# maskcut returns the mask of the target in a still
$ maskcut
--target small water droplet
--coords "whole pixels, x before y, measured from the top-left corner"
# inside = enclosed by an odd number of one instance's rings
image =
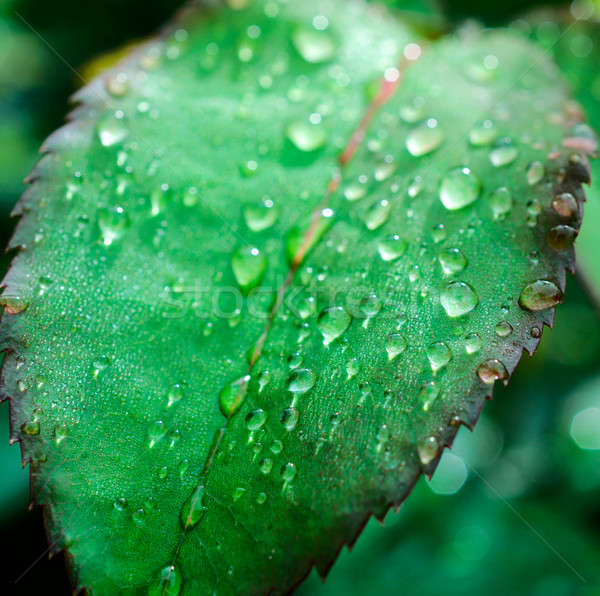
[[[109,357],[104,355],[101,355],[95,359],[92,364],[92,376],[96,379],[98,378],[101,372],[102,372],[110,365],[111,361]]]
[[[386,341],[386,351],[388,355],[388,360],[391,361],[395,359],[399,355],[403,353],[406,349],[408,344],[406,338],[402,334],[394,333],[387,336]]]
[[[389,217],[392,205],[391,200],[383,199],[371,206],[367,211],[364,219],[366,227],[370,230],[375,230],[385,223]]]
[[[446,275],[453,275],[463,270],[467,265],[467,259],[458,248],[450,248],[441,252],[438,257],[441,266],[443,271]]]
[[[571,217],[578,212],[578,208],[576,200],[572,194],[567,192],[557,195],[553,198],[552,205],[554,211],[563,217],[567,218]]]
[[[500,220],[505,218],[511,210],[513,205],[512,193],[505,187],[500,187],[493,191],[490,197],[490,203],[494,219],[496,220]]]
[[[494,123],[489,119],[478,122],[469,132],[469,140],[472,145],[477,146],[485,146],[491,144],[498,134]]]
[[[174,384],[170,389],[167,394],[167,407],[169,408],[179,401],[184,397],[184,392],[183,387],[179,384]]]
[[[180,592],[182,584],[182,577],[178,568],[174,565],[170,565],[161,569],[158,578],[148,587],[148,596],[177,596]]]
[[[442,342],[435,342],[428,347],[426,353],[431,367],[434,373],[447,365],[452,358],[452,354],[446,343]]]
[[[422,387],[419,394],[422,403],[422,407],[424,411],[429,411],[432,405],[437,399],[440,393],[440,388],[432,380],[431,382],[425,383]]]
[[[39,435],[40,431],[40,422],[33,420],[35,421],[31,421],[24,423],[21,427],[21,431],[28,436],[32,436]]]
[[[283,445],[282,441],[278,440],[274,440],[270,448],[271,452],[276,455],[280,454],[283,450]]]
[[[261,409],[256,409],[248,414],[245,419],[246,423],[246,427],[251,431],[256,431],[260,429],[265,423],[267,419],[267,415],[265,411]]]
[[[467,283],[459,281],[455,281],[447,285],[440,295],[440,301],[448,316],[453,318],[462,316],[472,311],[478,305],[478,297],[474,289]]]
[[[369,320],[377,315],[381,310],[382,304],[376,294],[371,293],[361,299],[359,306],[360,311],[364,318],[363,327],[367,328]]]
[[[244,208],[244,218],[249,229],[255,232],[259,232],[272,227],[277,220],[279,215],[279,209],[275,203],[269,198],[265,198],[257,205],[249,205]]]
[[[475,176],[469,168],[465,167],[459,167],[453,169],[447,174],[443,178],[440,184],[439,196],[442,203],[448,210],[457,210],[463,208],[472,203],[478,198],[481,188],[480,180]]]
[[[428,436],[418,441],[417,448],[418,454],[422,465],[427,465],[437,456],[439,449],[439,444],[437,440],[434,436]]]
[[[219,404],[222,414],[227,418],[231,417],[239,408],[243,403],[246,397],[248,388],[248,384],[250,380],[250,375],[246,375],[225,386],[221,391],[219,395]]]
[[[280,473],[282,478],[284,482],[284,490],[288,484],[292,482],[295,477],[297,472],[296,467],[292,462],[288,462],[282,466]]]
[[[327,132],[322,124],[313,124],[307,121],[299,121],[292,122],[286,129],[286,135],[289,140],[299,151],[306,152],[313,152],[321,148],[325,145],[327,138]]]
[[[473,333],[466,336],[464,345],[465,347],[465,351],[469,354],[474,354],[480,350],[482,346],[482,342],[480,336],[477,334]]]
[[[554,306],[562,301],[563,295],[561,290],[554,282],[547,280],[537,280],[524,287],[519,299],[520,306],[526,310],[535,311],[545,310]]]
[[[478,367],[477,373],[482,383],[491,384],[498,380],[506,380],[508,377],[508,372],[503,363],[496,359],[489,359]]]
[[[129,131],[122,118],[116,118],[114,115],[110,114],[101,119],[98,124],[97,133],[101,143],[105,147],[110,147],[123,141],[128,135]]]
[[[263,504],[266,502],[267,498],[267,497],[266,493],[262,492],[260,492],[257,496],[256,501],[257,503],[262,505]]]
[[[538,161],[533,161],[529,166],[526,175],[527,183],[532,186],[540,182],[543,178],[545,174],[545,168],[543,164]]]
[[[159,441],[163,438],[167,431],[164,422],[159,419],[151,424],[148,431],[149,443],[149,447],[153,448],[156,444]]]
[[[280,420],[282,424],[287,431],[293,430],[296,426],[299,418],[299,414],[297,409],[292,407],[288,407],[282,412]]]
[[[131,224],[128,216],[122,207],[118,206],[109,208],[100,208],[98,211],[98,226],[101,233],[103,244],[108,247],[116,240],[120,239]]]
[[[344,193],[345,198],[349,201],[356,201],[364,197],[368,188],[363,184],[358,183],[354,183],[349,185],[345,188]]]
[[[238,283],[244,292],[247,293],[262,282],[261,281],[267,266],[267,258],[255,247],[241,247],[233,254],[232,261],[232,269]]]
[[[495,332],[497,336],[504,338],[509,336],[513,331],[512,325],[506,321],[501,321],[495,325]]]
[[[262,474],[266,475],[270,474],[273,466],[273,462],[272,459],[268,458],[263,458],[259,464],[259,467]]]
[[[328,30],[321,30],[305,26],[298,26],[292,34],[292,41],[295,48],[303,59],[307,62],[313,64],[317,64],[329,61],[334,57],[337,45],[334,38]]]
[[[571,226],[565,225],[557,225],[550,229],[546,237],[546,241],[551,248],[555,250],[566,250],[572,246],[577,236],[577,230]]]
[[[182,506],[180,513],[180,522],[185,532],[197,525],[204,516],[207,510],[205,503],[205,485],[199,484]]]
[[[314,385],[316,381],[316,375],[311,369],[298,369],[293,371],[289,378],[287,390],[297,395],[302,395],[310,390]]]
[[[406,251],[408,245],[406,241],[396,234],[392,235],[389,235],[378,243],[378,251],[381,258],[385,261],[392,261],[402,256]]]
[[[120,512],[124,511],[128,508],[128,503],[127,499],[123,497],[119,497],[114,501],[113,505],[114,509]]]
[[[431,233],[434,243],[438,244],[446,239],[447,235],[447,232],[445,228],[444,224],[440,223],[433,228]]]
[[[406,147],[410,154],[416,157],[422,156],[430,153],[439,147],[444,139],[444,134],[436,119],[430,118],[425,124],[417,127],[409,132],[406,141]]]
[[[351,317],[345,309],[341,306],[335,306],[325,309],[320,315],[318,321],[318,327],[324,339],[324,345],[327,346],[344,333],[351,323]]]
[[[489,155],[490,162],[496,167],[502,167],[511,164],[518,157],[518,149],[515,147],[510,139],[505,138],[497,141],[494,146]]]

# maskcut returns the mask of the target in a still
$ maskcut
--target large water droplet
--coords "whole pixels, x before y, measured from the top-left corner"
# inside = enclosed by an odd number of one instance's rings
[[[447,285],[440,295],[440,301],[448,316],[454,318],[464,315],[472,311],[478,305],[478,296],[471,286],[464,282],[456,281]]]
[[[277,220],[279,213],[279,209],[272,200],[268,198],[264,198],[258,205],[250,205],[244,208],[244,217],[247,225],[250,230],[257,232],[270,228]]]
[[[307,121],[295,121],[288,126],[286,130],[287,137],[296,148],[303,152],[313,152],[323,147],[327,139],[327,132],[321,124],[313,124]]]
[[[267,415],[265,411],[261,409],[257,409],[249,413],[246,417],[246,426],[250,431],[254,431],[258,430],[266,423]]]
[[[378,251],[381,258],[385,261],[392,261],[398,258],[404,254],[407,248],[407,242],[398,235],[389,235],[378,243]]]
[[[506,380],[508,377],[508,372],[503,363],[496,359],[490,359],[480,365],[477,371],[477,373],[481,381],[487,384],[492,384],[498,380]]]
[[[422,156],[430,153],[439,147],[444,138],[443,132],[436,119],[431,118],[423,125],[415,128],[409,132],[406,141],[407,150],[414,156]]]
[[[324,338],[324,345],[327,346],[344,333],[350,324],[352,318],[342,306],[334,306],[326,309],[320,314],[318,321],[318,327]]]
[[[289,379],[288,386],[288,390],[296,395],[301,395],[309,391],[314,385],[316,381],[316,375],[311,369],[298,369],[293,371]]]
[[[563,295],[561,290],[554,282],[547,280],[538,280],[527,285],[521,293],[519,300],[521,307],[527,310],[534,311],[544,310],[552,307],[561,302]]]
[[[447,275],[453,275],[463,270],[467,264],[467,259],[458,248],[450,248],[441,252],[438,258],[443,271]]]
[[[121,237],[129,227],[131,221],[122,207],[118,206],[109,208],[100,208],[98,211],[98,224],[102,237],[103,245],[110,246],[113,242]]]
[[[180,572],[175,565],[170,565],[165,567],[160,571],[158,579],[151,584],[148,589],[148,596],[176,596],[180,593],[182,582],[182,577]]]
[[[244,292],[248,292],[255,287],[260,284],[267,265],[267,258],[255,247],[241,247],[233,254],[232,261],[232,269],[238,283]]]
[[[452,358],[452,354],[448,346],[443,342],[436,342],[427,347],[427,357],[430,363],[430,365],[434,373],[447,365]]]
[[[478,178],[472,172],[468,167],[460,167],[452,170],[442,179],[439,192],[440,200],[445,207],[450,210],[458,210],[472,203],[478,198],[481,188],[481,184]]]
[[[219,403],[222,414],[228,418],[236,412],[243,403],[246,397],[248,388],[248,384],[250,380],[250,375],[246,375],[229,384],[222,389],[219,395]]]
[[[329,31],[312,28],[305,26],[300,26],[293,32],[292,39],[293,45],[300,55],[306,62],[313,63],[322,63],[331,60],[334,56],[336,52],[336,44],[335,40]]]

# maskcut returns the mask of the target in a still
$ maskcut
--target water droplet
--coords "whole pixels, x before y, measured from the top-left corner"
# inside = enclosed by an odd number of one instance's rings
[[[578,212],[578,208],[576,200],[574,196],[570,193],[563,193],[555,196],[552,202],[552,206],[555,212],[562,216],[566,218],[571,217]]]
[[[440,199],[443,205],[449,210],[458,210],[472,203],[478,198],[481,188],[481,184],[478,178],[472,172],[468,167],[458,167],[450,171],[441,181],[439,193]]]
[[[166,433],[166,427],[163,421],[157,420],[151,424],[148,431],[149,443],[150,448],[154,447],[158,441],[162,439]]]
[[[265,423],[267,419],[267,415],[265,411],[261,409],[256,409],[248,414],[245,419],[246,423],[246,427],[251,431],[256,431],[260,429]]]
[[[522,291],[519,299],[519,303],[522,308],[532,311],[538,311],[547,309],[554,306],[562,301],[563,295],[559,287],[553,282],[546,280],[537,280],[529,284]]]
[[[356,358],[351,358],[346,365],[347,378],[346,379],[347,381],[353,378],[357,375],[359,371],[359,367],[358,362]]]
[[[366,193],[366,185],[358,183],[353,183],[345,188],[344,193],[345,198],[349,201],[356,201],[364,197]]]
[[[483,120],[476,124],[469,132],[469,139],[471,144],[475,146],[485,146],[491,144],[498,134],[494,123],[490,120]]]
[[[184,396],[184,392],[183,387],[179,384],[174,384],[168,392],[167,397],[167,407],[169,408],[176,403],[181,400]]]
[[[284,488],[286,488],[289,483],[292,482],[295,477],[297,472],[296,468],[294,464],[289,462],[282,466],[280,473],[282,478],[284,482]]]
[[[28,436],[32,436],[39,435],[40,431],[40,423],[37,421],[30,421],[25,423],[21,427],[21,431]]]
[[[318,328],[324,338],[324,345],[327,346],[344,333],[351,323],[351,317],[345,309],[341,306],[335,306],[325,309],[320,315],[318,321]]]
[[[379,164],[375,170],[374,175],[375,181],[382,182],[388,179],[395,172],[397,165],[393,163],[382,162],[384,163]]]
[[[151,584],[148,589],[148,596],[176,596],[180,593],[182,582],[182,577],[180,572],[177,567],[173,565],[170,565],[165,567],[160,571],[158,579]]]
[[[299,150],[303,152],[313,152],[321,148],[325,145],[327,138],[327,134],[325,128],[320,124],[313,124],[307,121],[295,121],[288,126],[286,130],[287,137],[294,146]]]
[[[439,147],[444,139],[444,134],[436,119],[430,118],[425,124],[417,127],[409,132],[406,141],[406,147],[410,154],[417,157],[429,154]]]
[[[159,468],[157,474],[159,479],[164,480],[168,475],[168,468],[167,466],[163,466]]]
[[[283,443],[279,440],[274,440],[270,448],[271,452],[276,455],[280,454],[283,450]]]
[[[99,121],[97,131],[101,144],[106,147],[109,147],[121,142],[127,137],[129,132],[125,124],[122,119],[116,118],[111,114],[104,117]]]
[[[261,283],[267,264],[267,258],[255,247],[241,247],[233,254],[232,261],[232,269],[238,283],[244,292],[246,293]]]
[[[312,295],[307,297],[303,297],[298,301],[297,306],[298,315],[304,320],[310,317],[316,313],[317,304],[316,300]]]
[[[530,164],[526,173],[526,177],[528,184],[532,186],[540,182],[543,178],[545,174],[545,168],[543,164],[539,161],[535,161]]]
[[[109,357],[104,355],[101,355],[95,359],[92,364],[92,374],[95,380],[97,379],[102,371],[103,371],[110,365],[111,361]]]
[[[381,258],[385,261],[392,261],[398,258],[404,254],[408,246],[407,242],[398,235],[389,235],[378,243],[378,251]]]
[[[312,28],[305,26],[299,26],[294,31],[292,37],[292,41],[295,48],[303,59],[307,62],[313,64],[322,63],[331,60],[334,56],[336,52],[336,44],[335,40],[329,31]]]
[[[123,497],[119,497],[114,501],[113,505],[114,509],[120,512],[124,511],[128,508],[128,503],[127,499]]]
[[[468,335],[465,339],[465,351],[469,354],[473,354],[479,351],[482,346],[482,342],[480,336],[477,334],[473,333]]]
[[[299,352],[295,352],[289,356],[287,361],[289,369],[292,370],[296,369],[303,364],[303,357],[301,353]]]
[[[309,391],[314,385],[316,381],[316,375],[311,369],[299,369],[292,372],[288,382],[288,390],[296,395],[301,395]]]
[[[373,294],[369,294],[361,299],[359,307],[361,313],[365,319],[362,325],[366,328],[370,319],[376,316],[381,310],[382,304],[376,294],[372,293]]]
[[[227,418],[231,417],[239,408],[243,403],[246,397],[248,388],[248,384],[250,380],[250,375],[246,375],[229,384],[222,389],[219,395],[219,404],[222,414]]]
[[[437,456],[439,449],[439,444],[437,440],[434,436],[430,436],[422,439],[418,441],[417,448],[418,454],[422,465],[427,465]]]
[[[441,266],[443,271],[446,275],[453,275],[463,270],[467,265],[467,259],[458,248],[450,248],[441,252],[438,257]]]
[[[420,176],[416,176],[411,182],[408,187],[407,190],[409,197],[414,198],[418,196],[421,192],[425,186],[423,178]]]
[[[291,407],[286,409],[282,412],[280,420],[282,424],[287,431],[293,430],[296,426],[298,421],[299,415],[297,409]]]
[[[477,373],[482,383],[491,384],[498,380],[506,380],[508,377],[508,372],[503,363],[496,359],[489,359],[478,367]]]
[[[183,505],[180,514],[180,519],[183,529],[186,531],[197,525],[204,516],[207,510],[205,503],[205,485],[199,484]]]
[[[108,93],[114,97],[120,97],[124,96],[127,92],[129,88],[129,83],[128,79],[127,74],[123,72],[120,72],[115,74],[111,74],[105,81],[105,85]]]
[[[433,228],[431,233],[434,243],[438,244],[446,239],[447,235],[447,232],[444,225],[440,223]]]
[[[386,343],[386,351],[388,355],[388,360],[391,361],[395,359],[399,355],[403,353],[406,349],[408,344],[406,338],[402,334],[394,333],[387,336]]]
[[[64,424],[62,425],[57,425],[54,430],[55,445],[60,446],[63,441],[68,437],[68,432],[67,428]]]
[[[505,187],[500,187],[493,191],[490,197],[490,203],[494,219],[499,220],[504,219],[511,210],[513,205],[512,193]]]
[[[506,321],[501,321],[495,325],[495,332],[497,336],[504,338],[509,336],[513,331],[512,325]]]
[[[436,401],[440,394],[440,388],[433,381],[423,384],[419,393],[419,397],[422,403],[422,409],[425,411],[429,411],[433,403]]]
[[[263,504],[266,502],[267,498],[267,497],[266,493],[262,492],[260,492],[257,496],[256,501],[257,503],[262,505]]]
[[[116,240],[121,238],[130,225],[130,221],[128,216],[122,207],[118,206],[109,208],[100,208],[98,211],[98,224],[102,237],[103,244],[108,247]]]
[[[550,229],[546,237],[546,240],[549,246],[555,250],[566,250],[572,246],[577,236],[577,230],[571,226],[565,225],[557,225]]]
[[[515,147],[510,139],[506,138],[499,140],[494,146],[489,155],[489,158],[492,164],[496,167],[502,167],[511,164],[518,157],[518,149]]]
[[[473,288],[467,283],[459,281],[455,281],[447,285],[440,295],[440,301],[448,316],[453,318],[462,316],[472,311],[478,305],[478,297]]]
[[[233,492],[232,497],[233,501],[235,502],[239,500],[245,493],[246,489],[242,487],[236,487]]]
[[[279,209],[275,203],[269,198],[265,198],[257,205],[249,205],[244,208],[244,218],[249,229],[255,232],[259,232],[267,229],[274,225],[278,218],[279,214]]]
[[[366,227],[370,230],[374,230],[378,228],[386,222],[389,216],[392,205],[391,201],[383,199],[370,207],[367,211],[364,219]]]
[[[434,373],[447,365],[452,358],[452,354],[448,346],[443,342],[435,342],[428,347],[426,353],[432,369]]]
[[[259,465],[260,470],[262,474],[266,475],[270,474],[273,466],[273,462],[272,459],[268,458],[263,458],[265,459],[262,459]]]

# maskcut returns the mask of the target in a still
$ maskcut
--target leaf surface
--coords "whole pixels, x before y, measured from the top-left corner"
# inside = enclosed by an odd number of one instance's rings
[[[578,229],[586,160],[563,147],[562,139],[575,117],[556,69],[533,47],[512,34],[469,31],[420,49],[411,30],[374,4],[314,1],[285,4],[257,1],[239,10],[220,6],[190,8],[162,35],[80,92],[71,123],[51,137],[16,213],[24,214],[11,245],[21,249],[6,279],[3,300],[4,392],[11,396],[13,431],[30,463],[36,501],[45,504],[51,542],[68,548],[76,586],[89,586],[97,595],[148,589],[150,594],[250,593],[292,589],[314,565],[324,574],[343,545],[353,542],[372,513],[379,518],[405,498],[421,471],[430,474],[461,423],[472,426],[495,380],[507,380],[524,348],[532,352],[562,295],[573,248],[552,230],[565,222],[551,206],[557,192],[572,192],[576,207],[568,225]]]

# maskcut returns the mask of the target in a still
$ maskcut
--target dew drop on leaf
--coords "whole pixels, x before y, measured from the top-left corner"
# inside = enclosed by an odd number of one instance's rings
[[[453,169],[447,174],[443,178],[440,184],[439,195],[442,204],[449,210],[458,210],[474,202],[478,197],[481,189],[481,185],[480,181],[470,169],[466,167],[459,167]]]
[[[182,584],[182,577],[180,572],[177,567],[173,565],[170,565],[165,567],[160,571],[158,579],[151,584],[148,589],[148,596],[177,596],[180,592]]]
[[[391,200],[383,199],[371,206],[367,211],[364,219],[366,227],[370,230],[374,230],[378,228],[387,221],[392,205]]]
[[[183,387],[179,384],[175,384],[169,389],[167,396],[167,407],[169,408],[182,399],[184,395]]]
[[[406,141],[406,147],[410,154],[416,157],[419,157],[430,153],[439,147],[444,139],[444,134],[436,119],[430,118],[425,124],[417,127],[408,133]]]
[[[552,202],[552,206],[555,212],[565,218],[572,217],[578,210],[577,203],[575,198],[572,194],[567,192],[568,193],[562,193],[554,197]]]
[[[97,131],[101,144],[105,147],[110,147],[119,143],[127,137],[129,132],[123,120],[116,118],[114,115],[110,114],[99,120]]]
[[[422,409],[428,412],[432,405],[439,396],[440,392],[440,388],[438,386],[435,382],[431,381],[432,382],[425,383],[421,388],[419,395],[422,405]]]
[[[506,380],[508,377],[508,371],[503,363],[496,359],[489,359],[480,365],[477,370],[478,376],[483,383],[492,384],[498,380]]]
[[[309,391],[314,385],[316,381],[316,375],[312,370],[304,368],[306,369],[299,369],[292,372],[288,382],[288,390],[296,395],[301,395]]]
[[[526,173],[526,178],[529,185],[532,186],[540,182],[543,178],[545,174],[545,169],[543,164],[539,161],[535,161],[530,164]]]
[[[439,444],[437,440],[434,436],[428,436],[418,441],[417,448],[418,454],[422,465],[426,465],[430,463],[437,455],[439,450]]]
[[[478,305],[478,297],[474,289],[467,283],[460,281],[456,281],[447,285],[440,295],[440,301],[448,316],[453,318],[462,316],[472,311]]]
[[[381,240],[378,244],[378,252],[381,258],[385,261],[392,261],[398,258],[404,254],[407,248],[407,242],[395,233],[394,235],[390,235]]]
[[[554,306],[561,302],[563,295],[561,290],[554,282],[547,280],[537,280],[529,284],[522,290],[519,300],[520,306],[526,310],[535,311],[545,310]]]
[[[288,126],[286,130],[286,135],[290,142],[299,150],[303,152],[313,152],[321,148],[325,145],[327,138],[327,134],[324,128],[321,124],[313,124],[307,121],[295,121]]]
[[[329,31],[299,25],[293,33],[292,38],[293,45],[303,59],[307,62],[313,64],[322,63],[331,60],[334,56],[336,52],[336,44],[335,40]]]
[[[514,145],[510,139],[505,138],[499,140],[494,146],[490,152],[489,157],[491,163],[496,167],[502,167],[510,164],[518,157],[518,150]]]
[[[335,306],[325,309],[320,315],[318,321],[318,328],[324,339],[323,344],[327,346],[345,332],[351,322],[351,317],[344,307],[340,306]]]
[[[555,250],[566,250],[572,246],[577,236],[577,230],[571,226],[565,225],[558,225],[551,228],[547,233],[546,240],[550,247]]]
[[[130,226],[129,218],[122,207],[118,206],[109,208],[100,208],[98,211],[98,224],[102,237],[103,244],[108,247],[116,240],[120,238]]]
[[[259,430],[265,423],[267,418],[267,415],[265,411],[261,409],[256,409],[248,414],[245,419],[248,430],[253,431]]]
[[[407,341],[405,337],[401,334],[397,333],[389,334],[386,340],[386,351],[388,355],[388,360],[390,361],[394,360],[397,356],[401,354],[406,350],[407,346]]]
[[[452,353],[446,343],[442,342],[435,342],[428,347],[426,353],[431,367],[434,373],[447,365],[450,361],[452,357]]]
[[[265,198],[257,205],[249,205],[244,208],[244,218],[249,229],[255,232],[260,232],[273,226],[279,215],[279,209],[271,199]]]
[[[148,431],[149,443],[149,447],[152,448],[156,445],[156,443],[162,439],[166,433],[166,428],[164,422],[159,419],[151,424]]]
[[[472,145],[477,146],[485,146],[491,144],[497,135],[497,130],[493,122],[489,120],[484,120],[476,124],[469,132],[469,140]]]
[[[441,266],[443,271],[446,275],[453,275],[463,270],[467,264],[467,260],[463,253],[457,248],[450,248],[441,252],[438,257]]]
[[[513,205],[512,195],[508,188],[504,187],[499,187],[493,191],[490,197],[490,203],[494,220],[500,220],[506,217],[511,210]]]
[[[204,516],[207,510],[204,500],[205,500],[205,485],[199,484],[182,506],[180,513],[180,519],[183,529],[187,531],[195,526]]]
[[[293,430],[296,426],[299,418],[299,414],[296,408],[292,407],[288,407],[282,412],[280,420],[282,424],[287,431]]]
[[[231,417],[239,408],[243,403],[246,397],[248,388],[248,384],[250,380],[250,375],[246,375],[225,386],[219,393],[219,404],[222,414],[227,418]]]
[[[513,331],[512,325],[506,321],[502,321],[497,323],[495,327],[495,331],[496,335],[503,338],[509,336]]]
[[[234,252],[232,259],[232,266],[233,272],[238,283],[244,292],[247,292],[259,285],[266,269],[267,263],[266,257],[255,247],[241,247]]]

